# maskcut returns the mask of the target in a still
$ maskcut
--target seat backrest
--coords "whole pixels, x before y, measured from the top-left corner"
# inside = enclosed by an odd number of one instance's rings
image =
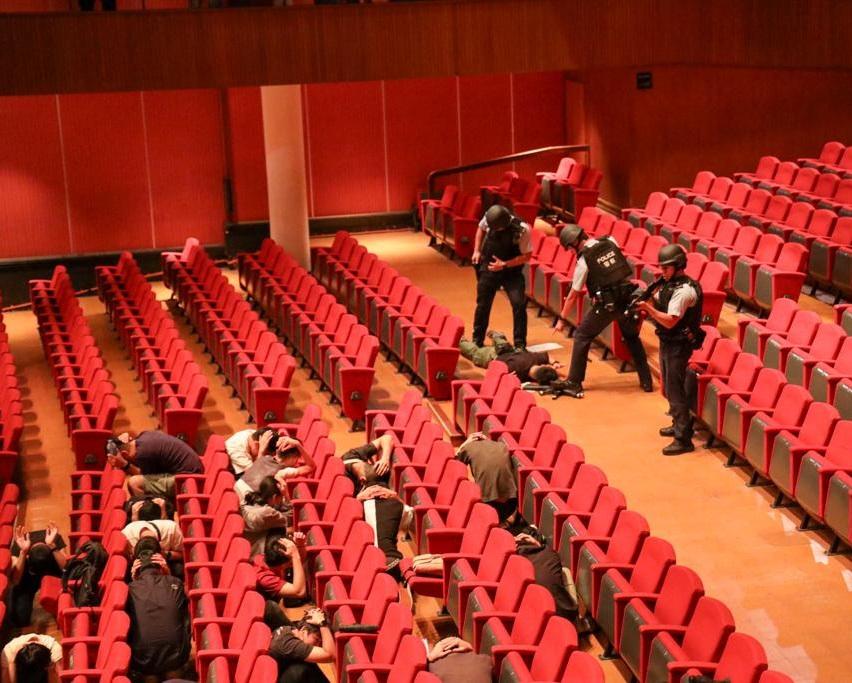
[[[827,209],[817,209],[813,214],[807,228],[807,232],[811,235],[819,237],[826,237],[832,234],[837,220],[837,214]]]
[[[587,653],[580,650],[575,650],[570,656],[562,677],[559,683],[604,683],[605,679],[604,672],[601,666],[595,657]]]
[[[624,250],[625,252],[637,254],[641,252],[648,237],[648,233],[645,230],[633,228],[631,231],[624,245]]]
[[[775,268],[781,272],[797,272],[802,273],[806,270],[808,255],[808,249],[802,244],[791,242],[787,242],[782,245],[775,262]]]
[[[681,565],[672,565],[667,572],[654,607],[654,614],[660,622],[666,624],[683,625],[689,620],[699,600],[704,594],[703,584],[698,574],[691,569]]]
[[[353,600],[368,599],[375,588],[374,581],[380,575],[389,576],[384,573],[387,561],[384,553],[380,548],[368,544],[364,549],[359,561],[353,572],[349,597]],[[365,621],[362,623],[379,623]]]
[[[758,229],[752,226],[745,226],[739,228],[736,234],[731,248],[734,252],[747,255],[753,253],[763,233]]]
[[[772,196],[770,192],[761,188],[756,188],[751,191],[744,209],[750,213],[761,214],[765,211],[770,199]]]
[[[574,159],[570,157],[563,157],[560,161],[557,168],[555,172],[555,176],[560,179],[568,178],[567,177],[571,169],[577,163]]]
[[[566,443],[561,446],[560,451],[555,461],[553,470],[550,474],[550,486],[556,488],[570,488],[575,480],[579,468],[584,462],[584,453],[579,447],[573,444]]]
[[[781,390],[786,384],[786,376],[781,372],[775,369],[769,368],[762,368],[758,373],[753,388],[751,396],[748,401],[751,406],[764,409],[770,409],[777,403]]]
[[[632,588],[638,592],[647,593],[655,593],[660,589],[669,567],[674,565],[676,561],[675,551],[671,544],[659,537],[647,537],[643,543],[633,570],[630,575],[630,583]]]
[[[495,611],[510,612],[515,612],[527,586],[535,582],[535,573],[533,565],[526,557],[519,555],[511,555],[507,561],[494,594],[493,606]]]
[[[787,340],[789,344],[805,348],[809,348],[821,322],[819,315],[812,311],[799,310],[796,313],[789,329],[789,334]]]
[[[682,648],[690,660],[697,661],[718,661],[728,638],[735,629],[735,625],[733,617],[727,606],[718,600],[704,596],[699,600],[694,613],[687,627],[682,644]]]
[[[700,280],[702,273],[708,262],[707,257],[699,252],[691,252],[687,254],[687,264],[685,270],[685,274],[695,280]]]
[[[376,639],[371,659],[372,663],[385,664],[392,663],[397,655],[403,637],[411,634],[413,624],[412,613],[408,607],[400,603],[392,603],[387,610]]]
[[[624,510],[620,514],[615,526],[611,539],[607,548],[607,561],[624,564],[630,564],[634,562],[641,548],[644,539],[648,537],[650,533],[648,522],[641,514],[630,510]]]
[[[825,444],[833,433],[834,425],[840,418],[839,413],[835,407],[829,404],[815,401],[810,404],[804,416],[798,438],[802,442],[808,444]]]
[[[632,228],[629,222],[625,220],[617,220],[613,223],[610,235],[619,245],[624,245],[629,235]]]
[[[791,185],[795,189],[807,192],[812,191],[820,175],[819,171],[810,167],[799,168]]]
[[[698,172],[696,175],[691,188],[695,193],[706,194],[709,190],[713,182],[716,178],[716,174],[711,171],[704,170]]]
[[[788,215],[793,202],[789,197],[782,195],[773,195],[770,199],[764,214],[765,219],[778,222],[784,221]]]
[[[662,210],[669,196],[662,192],[656,191],[650,193],[646,201],[644,209],[645,213],[654,216],[658,216]]]
[[[852,375],[852,336],[847,336],[843,341],[839,350],[836,356],[836,361],[834,365],[835,370],[839,375],[844,376]]]
[[[770,263],[775,262],[784,243],[783,239],[776,235],[767,233],[761,236],[754,253],[754,259],[759,262]]]
[[[798,164],[791,161],[786,161],[780,163],[776,170],[775,174],[772,179],[776,184],[790,184],[794,178],[799,169]]]
[[[713,261],[707,262],[702,271],[699,282],[704,292],[722,291],[728,278],[729,270],[727,266],[720,262]]]
[[[467,480],[460,483],[456,492],[456,496],[453,500],[445,521],[447,527],[454,528],[463,528],[472,512],[474,504],[481,500],[481,492],[477,484],[473,481]]]
[[[713,237],[713,241],[722,246],[729,246],[733,245],[742,227],[738,222],[732,219],[724,219],[719,222],[715,235]]]
[[[722,219],[721,215],[713,212],[708,211],[701,214],[699,220],[694,229],[694,233],[702,237],[710,238],[714,236]],[[743,184],[737,184],[737,186],[748,187]]]
[[[848,203],[852,202],[852,178],[847,178],[840,181],[836,189],[833,199],[836,203]],[[852,146],[847,149],[847,153],[852,150]]]
[[[818,327],[810,347],[810,354],[817,358],[834,358],[838,352],[842,343],[848,337],[845,331],[841,326],[831,323],[821,323]]]
[[[560,425],[553,423],[548,423],[542,428],[541,435],[534,452],[532,460],[535,465],[545,467],[550,467],[552,466],[562,447],[567,442],[567,436],[564,429]]]
[[[566,664],[569,654],[576,649],[578,645],[576,628],[566,619],[558,616],[552,616],[547,622],[542,635],[536,646],[529,670],[532,680],[545,681],[555,681]]]
[[[569,185],[578,185],[581,181],[587,169],[585,165],[581,163],[574,163],[571,167],[565,177],[564,182]]]
[[[789,329],[793,321],[795,315],[799,309],[798,303],[790,299],[778,299],[773,302],[772,307],[767,318],[762,324],[767,329],[781,332]]]
[[[517,615],[513,621],[510,636],[512,644],[533,645],[538,643],[547,622],[555,613],[555,603],[552,594],[543,586],[536,584],[531,584],[527,587],[521,600]]]
[[[590,535],[608,537],[612,532],[622,510],[626,509],[626,498],[621,490],[613,486],[607,485],[602,488],[599,496],[587,525],[587,529]],[[563,530],[569,530],[568,526],[564,525]]]
[[[744,183],[734,183],[727,197],[726,202],[728,205],[736,208],[740,208],[745,206],[752,190],[750,186]]]
[[[579,467],[571,489],[566,499],[570,509],[579,512],[589,512],[593,509],[602,488],[608,483],[606,476],[602,470],[596,466],[584,463]]]
[[[729,388],[735,391],[749,391],[754,384],[758,373],[763,367],[762,363],[758,357],[750,353],[743,352],[738,355],[731,370],[729,378],[727,382]]]
[[[671,197],[666,202],[660,215],[663,222],[670,223],[675,223],[685,205],[683,201],[675,197]]]
[[[740,350],[739,346],[734,340],[728,339],[720,339],[716,344],[710,357],[706,373],[709,375],[718,375],[729,376]]]
[[[644,245],[642,252],[642,260],[649,264],[658,265],[658,256],[660,249],[668,244],[667,240],[661,236],[649,236]]]
[[[507,561],[516,551],[516,543],[513,535],[504,529],[493,527],[489,531],[481,559],[477,566],[476,580],[489,582],[498,580],[502,575]]]
[[[543,241],[540,249],[537,255],[536,260],[540,263],[544,263],[548,264],[552,263],[560,247],[560,243],[557,237],[547,236]]]
[[[457,186],[450,184],[444,187],[440,200],[440,207],[447,208],[451,206],[459,189]]]
[[[597,169],[589,168],[583,177],[579,186],[584,189],[597,190],[599,187],[603,177],[603,173]]]
[[[852,450],[850,450],[849,445],[852,441],[852,420],[841,420],[835,424],[833,432],[826,453],[826,458],[841,467],[848,467],[852,466]]]
[[[478,555],[483,551],[490,529],[498,524],[498,517],[495,508],[484,503],[475,503],[464,530],[460,547],[460,552]]]
[[[815,210],[814,206],[808,202],[793,202],[786,219],[785,224],[796,229],[803,229],[808,225]]]
[[[732,178],[721,176],[714,179],[708,194],[711,199],[719,201],[723,201],[727,199],[731,190],[732,185],[734,184]]]

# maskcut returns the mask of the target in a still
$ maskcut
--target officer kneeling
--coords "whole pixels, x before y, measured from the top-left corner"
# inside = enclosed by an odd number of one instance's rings
[[[669,403],[672,426],[660,429],[661,436],[673,436],[675,440],[661,451],[665,455],[672,456],[693,451],[693,422],[690,410],[692,399],[686,382],[688,362],[693,350],[700,347],[706,334],[700,327],[703,298],[700,285],[684,273],[687,262],[686,252],[677,244],[663,246],[658,254],[664,282],[650,301],[641,301],[636,307],[646,312],[657,328],[656,332],[660,339],[660,359],[661,377]]]
[[[578,398],[583,396],[582,383],[585,377],[589,349],[594,339],[611,323],[616,322],[633,359],[643,391],[652,392],[652,381],[645,351],[639,336],[639,322],[628,310],[636,287],[630,280],[633,270],[614,239],[608,236],[601,239],[590,239],[578,225],[567,225],[560,234],[560,241],[563,247],[576,249],[578,256],[574,271],[571,290],[566,298],[554,329],[558,332],[564,330],[566,317],[585,286],[591,297],[593,304],[592,310],[585,314],[574,335],[571,361],[568,376],[568,389],[564,394]]]

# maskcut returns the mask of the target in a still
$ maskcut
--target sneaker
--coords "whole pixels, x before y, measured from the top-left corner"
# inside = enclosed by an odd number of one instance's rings
[[[664,427],[659,430],[659,435],[665,437],[674,437],[675,431],[673,426],[667,426],[669,427]]]
[[[675,456],[694,451],[694,446],[691,441],[686,441],[686,442],[675,439],[671,444],[662,449],[662,454],[666,456]]]

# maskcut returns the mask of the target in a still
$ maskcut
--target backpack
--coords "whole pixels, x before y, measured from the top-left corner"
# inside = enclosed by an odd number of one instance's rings
[[[100,605],[100,597],[98,584],[109,556],[101,543],[89,541],[82,545],[76,554],[67,563],[62,574],[62,590],[70,593],[76,607],[88,607]]]

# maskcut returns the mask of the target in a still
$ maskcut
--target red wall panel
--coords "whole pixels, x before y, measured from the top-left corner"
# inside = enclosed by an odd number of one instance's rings
[[[193,236],[205,243],[220,243],[224,242],[223,225],[225,217],[222,181],[224,174],[224,152],[222,142],[222,122],[219,91],[215,90],[152,91],[143,94],[155,236],[154,247],[181,246],[187,237]]]
[[[0,13],[13,12],[63,12],[73,10],[78,6],[76,0],[3,0],[0,3]]]
[[[72,236],[72,251],[89,252],[152,247],[152,229],[140,92],[126,93],[71,95],[60,96],[61,118],[63,132]]]
[[[252,88],[234,88],[226,90],[225,105],[225,141],[229,175],[231,180],[234,205],[233,221],[269,220],[262,106],[259,87]]]
[[[428,172],[441,168],[459,164],[459,138],[457,120],[457,101],[456,82],[454,78],[385,81],[388,170],[391,210],[406,210],[414,204],[417,192],[426,189]]]
[[[313,215],[318,216],[381,212],[388,210],[386,185],[384,134],[381,82],[359,82],[354,83],[314,84],[306,86],[303,102],[309,134],[309,152],[312,183]]]
[[[560,72],[543,72],[545,73],[514,74],[512,78],[512,97],[514,117],[514,153],[533,148],[565,144],[565,100],[564,75]],[[523,177],[534,178],[537,171],[555,168],[561,155],[557,154],[516,162],[515,169]]]
[[[462,163],[469,163],[512,153],[511,129],[510,78],[508,74],[459,77],[461,149]],[[462,181],[465,192],[477,192],[480,185],[495,183],[504,170],[511,170],[511,164],[504,167],[492,167],[465,173]]]
[[[69,252],[69,237],[56,98],[52,96],[38,97],[0,97],[0,211],[0,258],[60,254]]]

